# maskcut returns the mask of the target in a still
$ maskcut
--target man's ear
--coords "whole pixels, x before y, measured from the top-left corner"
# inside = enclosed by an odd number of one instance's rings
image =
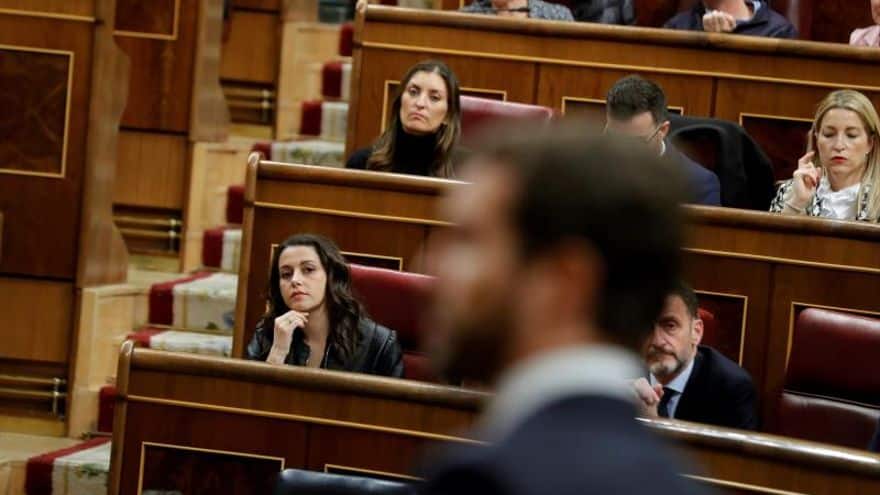
[[[692,339],[695,347],[701,343],[703,337],[704,331],[704,324],[702,319],[698,316],[694,318],[693,326]]]
[[[658,136],[661,140],[665,140],[669,133],[670,132],[671,124],[669,120],[665,120],[659,127]]]

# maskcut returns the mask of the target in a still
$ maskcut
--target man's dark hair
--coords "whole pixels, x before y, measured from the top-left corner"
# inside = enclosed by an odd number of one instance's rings
[[[673,296],[677,296],[682,300],[686,307],[690,316],[694,318],[698,317],[699,303],[698,298],[691,286],[682,280],[678,280],[670,291],[668,295]]]
[[[616,121],[627,121],[644,112],[650,112],[656,124],[658,125],[668,120],[667,100],[663,91],[658,84],[637,75],[630,75],[617,81],[608,92],[606,102],[608,114]]]
[[[519,188],[511,205],[511,222],[518,239],[521,256],[525,259],[548,252],[568,241],[586,241],[601,257],[604,265],[599,300],[595,301],[600,329],[607,339],[636,349],[647,335],[662,309],[666,296],[679,278],[682,223],[680,207],[684,190],[678,167],[628,140],[602,136],[579,125],[566,124],[548,126],[537,131],[534,127],[513,129],[485,142],[485,148],[477,153],[510,170]]]

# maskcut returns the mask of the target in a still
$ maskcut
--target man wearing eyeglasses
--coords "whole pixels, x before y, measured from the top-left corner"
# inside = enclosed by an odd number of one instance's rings
[[[712,206],[720,206],[720,185],[718,177],[711,171],[692,160],[680,152],[666,140],[670,130],[666,98],[661,88],[653,82],[636,75],[631,75],[617,81],[607,94],[606,103],[606,132],[628,135],[641,140],[659,155],[667,157],[681,163],[690,189],[690,203]]]

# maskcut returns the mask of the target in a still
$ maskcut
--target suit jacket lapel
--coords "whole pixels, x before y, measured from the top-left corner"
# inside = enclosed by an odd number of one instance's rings
[[[702,392],[703,385],[702,374],[703,357],[698,346],[694,359],[694,365],[690,376],[676,407],[675,414],[676,418],[684,419],[693,418],[695,413],[701,408],[699,401],[699,397],[704,396]]]

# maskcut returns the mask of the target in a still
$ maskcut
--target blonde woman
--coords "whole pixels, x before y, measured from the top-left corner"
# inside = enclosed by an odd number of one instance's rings
[[[873,222],[880,222],[880,155],[876,146],[880,119],[871,101],[861,93],[850,90],[840,90],[831,93],[820,103],[809,135],[807,152],[800,160],[791,180],[784,182],[770,206],[770,212],[821,217],[841,220],[853,220]]]

